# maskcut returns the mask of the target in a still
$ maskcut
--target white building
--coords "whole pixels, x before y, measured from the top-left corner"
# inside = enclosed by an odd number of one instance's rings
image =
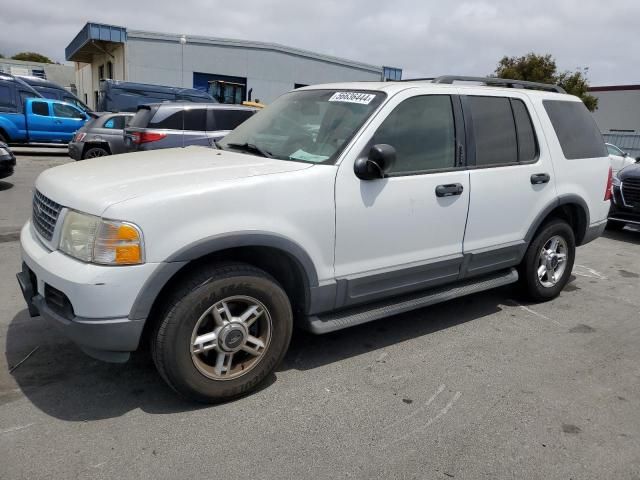
[[[107,78],[135,82],[191,88],[207,91],[211,81],[219,80],[244,84],[243,97],[270,103],[280,95],[298,86],[328,82],[345,81],[380,80],[385,77],[391,79],[401,79],[401,69],[366,64],[271,43],[131,30],[124,27],[92,23],[87,23],[66,48],[66,59],[76,62],[76,80],[79,97],[89,105],[95,107],[99,89],[99,80]]]

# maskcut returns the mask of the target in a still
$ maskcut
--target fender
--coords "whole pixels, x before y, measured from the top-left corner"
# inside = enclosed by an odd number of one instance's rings
[[[249,231],[245,232],[235,232],[218,235],[199,240],[181,249],[170,256],[162,263],[145,283],[138,295],[131,310],[129,318],[135,320],[147,318],[158,295],[167,282],[184,266],[189,262],[213,253],[231,248],[244,247],[269,247],[278,249],[288,253],[293,256],[305,274],[308,286],[313,291],[317,290],[318,284],[318,278],[316,269],[310,257],[302,247],[294,241],[275,233],[259,231]]]
[[[576,244],[577,246],[581,245],[590,223],[590,215],[588,206],[585,200],[581,197],[575,194],[562,194],[544,208],[536,217],[525,236],[525,242],[527,245],[532,241],[534,235],[548,215],[559,206],[571,204],[576,204],[581,207],[585,216],[583,226],[580,218],[577,226],[578,232],[576,239]]]

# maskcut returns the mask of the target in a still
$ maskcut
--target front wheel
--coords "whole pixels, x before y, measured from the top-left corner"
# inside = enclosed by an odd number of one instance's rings
[[[568,282],[570,277],[575,259],[575,237],[572,229],[566,221],[559,219],[553,219],[543,225],[529,246],[519,270],[521,281],[529,298],[534,301],[546,301],[557,297]]]
[[[183,396],[200,402],[213,403],[230,400],[253,390],[272,372],[284,357],[291,339],[293,320],[289,299],[278,283],[264,271],[245,264],[229,264],[204,268],[190,276],[173,294],[152,340],[152,354],[159,372],[171,387]]]

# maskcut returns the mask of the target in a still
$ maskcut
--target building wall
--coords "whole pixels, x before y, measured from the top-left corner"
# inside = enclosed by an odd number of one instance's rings
[[[50,64],[38,62],[25,61],[2,58],[0,61],[0,72],[19,75],[33,75],[35,70],[44,72],[47,79],[58,84],[71,91],[76,87],[75,83],[74,67],[70,65],[60,64]]]
[[[187,41],[184,46],[176,41],[136,38],[133,33],[129,33],[126,48],[126,59],[127,81],[193,88],[193,73],[196,72],[241,77],[247,78],[247,89],[253,89],[253,98],[269,103],[282,94],[294,88],[294,84],[313,84],[342,81],[380,80],[382,71],[367,70],[287,53],[246,47],[237,47],[202,44]]]
[[[112,62],[113,66],[113,72],[112,77],[116,80],[126,80],[125,49],[125,45],[116,45],[106,50],[107,53],[94,54],[92,63],[76,63],[76,77],[78,96],[81,100],[85,101],[85,93],[88,106],[94,109],[96,108],[95,95],[99,88],[99,82],[100,78],[99,73],[100,66],[104,65],[104,74],[106,79],[108,74],[107,62]]]
[[[636,133],[640,133],[640,89],[635,90],[624,90],[592,91],[589,93],[598,98],[598,108],[593,114],[595,120],[602,133],[608,133],[614,131],[631,131]]]

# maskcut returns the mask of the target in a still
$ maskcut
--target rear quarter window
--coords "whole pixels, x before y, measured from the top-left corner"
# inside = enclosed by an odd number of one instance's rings
[[[183,123],[184,111],[183,109],[167,108],[160,107],[150,121],[148,126],[149,128],[179,130],[183,130]]]
[[[150,119],[152,117],[154,112],[149,108],[139,108],[129,123],[129,127],[145,128],[147,127]]]
[[[590,113],[582,102],[576,102],[552,100],[544,100],[543,105],[550,119],[566,159],[574,159],[604,157],[608,155],[603,138],[595,122]]]

